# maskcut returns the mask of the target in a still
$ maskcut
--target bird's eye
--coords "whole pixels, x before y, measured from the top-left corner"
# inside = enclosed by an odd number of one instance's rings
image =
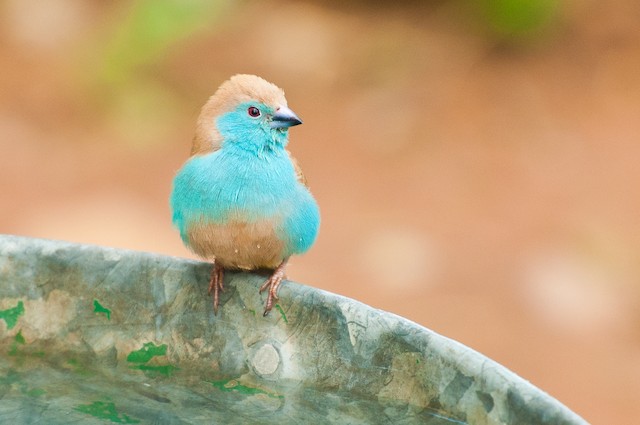
[[[260,116],[261,114],[260,110],[256,107],[252,106],[250,107],[249,107],[247,111],[250,117],[256,118]]]

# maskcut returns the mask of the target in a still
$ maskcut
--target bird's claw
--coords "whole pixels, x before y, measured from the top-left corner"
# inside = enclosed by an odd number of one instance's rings
[[[275,300],[278,300],[277,291],[282,280],[282,276],[278,277],[272,276],[262,285],[259,291],[261,293],[265,290],[267,290],[267,299],[265,304],[265,308],[263,316],[267,316],[272,309]]]
[[[287,260],[284,260],[276,269],[273,274],[269,277],[259,289],[259,294],[268,289],[267,299],[265,304],[265,308],[263,316],[267,316],[272,309],[275,301],[277,301],[279,298],[277,294],[279,287],[285,277],[285,271]]]
[[[211,276],[208,289],[208,294],[211,295],[213,291],[213,303],[214,315],[217,315],[219,304],[219,298],[220,292],[224,292],[224,286],[223,282],[224,274],[224,269],[216,263],[213,268],[211,272]]]

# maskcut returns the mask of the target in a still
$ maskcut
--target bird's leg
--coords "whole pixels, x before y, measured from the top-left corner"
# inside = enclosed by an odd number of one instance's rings
[[[213,303],[214,315],[218,315],[217,314],[219,303],[219,294],[224,291],[223,281],[224,275],[224,268],[216,261],[212,270],[209,284],[208,293],[210,296],[213,291]]]
[[[265,282],[259,289],[259,293],[262,293],[263,291],[268,289],[268,294],[264,312],[262,316],[266,316],[271,310],[273,306],[273,302],[278,299],[277,292],[280,285],[285,276],[285,271],[288,261],[288,257],[282,261],[282,262],[274,271],[272,275]]]

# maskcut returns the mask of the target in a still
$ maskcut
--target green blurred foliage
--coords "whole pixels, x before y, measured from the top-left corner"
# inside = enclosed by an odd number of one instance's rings
[[[103,53],[103,63],[98,74],[100,81],[110,85],[116,85],[124,83],[133,76],[138,68],[158,60],[174,45],[199,31],[213,28],[223,14],[228,2],[207,0],[142,0],[130,3],[130,8],[122,20],[113,21],[112,33]]]
[[[100,39],[92,41],[89,47],[91,61],[88,74],[90,87],[103,110],[101,114],[106,124],[118,134],[118,139],[135,148],[144,148],[161,140],[175,125],[175,120],[185,100],[163,80],[162,64],[179,46],[198,34],[215,31],[220,21],[234,3],[223,0],[141,0],[120,5],[122,9],[115,12]]]
[[[532,39],[541,35],[558,16],[560,0],[480,0],[480,6],[484,22],[493,35],[504,41],[516,41]]]
[[[533,40],[544,35],[559,13],[562,0],[401,0],[393,2],[381,0],[354,0],[350,1],[332,0],[307,0],[327,7],[336,8],[354,13],[360,13],[364,12],[381,14],[396,13],[404,13],[409,22],[422,16],[445,9],[454,10],[453,14],[464,17],[470,13],[478,26],[487,30],[489,37],[503,41],[522,41]]]

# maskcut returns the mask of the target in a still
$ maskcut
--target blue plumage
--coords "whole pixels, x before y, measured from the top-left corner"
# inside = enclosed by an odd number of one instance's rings
[[[309,192],[296,178],[295,171],[288,154],[282,145],[260,156],[239,146],[230,145],[211,153],[191,158],[178,173],[174,181],[174,190],[171,197],[171,204],[173,212],[173,222],[180,232],[183,241],[188,245],[187,232],[190,225],[197,222],[213,222],[223,224],[231,217],[239,216],[250,222],[278,217],[282,217],[282,223],[277,226],[277,234],[286,244],[286,248],[282,255],[283,259],[295,254],[301,254],[308,250],[316,239],[320,219],[317,204]]]
[[[224,268],[256,269],[265,267],[275,269],[274,273],[261,289],[269,289],[265,314],[271,309],[289,256],[306,252],[315,241],[320,223],[319,209],[286,148],[288,141],[288,128],[302,122],[287,106],[283,91],[258,77],[239,74],[223,84],[204,107],[199,120],[192,155],[175,177],[173,190],[170,201],[173,214],[173,223],[178,229],[185,244],[202,257],[216,259],[209,290],[214,292],[214,309],[217,310]]]

